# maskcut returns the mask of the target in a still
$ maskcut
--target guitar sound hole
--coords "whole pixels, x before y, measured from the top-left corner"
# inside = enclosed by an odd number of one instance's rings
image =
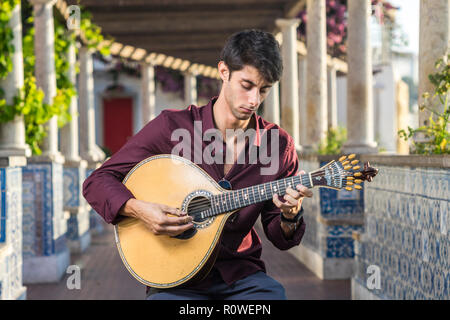
[[[193,217],[194,223],[196,223],[200,224],[209,219],[211,217],[204,217],[202,218],[201,214],[205,211],[211,208],[211,204],[209,199],[203,196],[197,196],[199,197],[194,197],[189,203],[187,209],[187,213],[191,216]]]

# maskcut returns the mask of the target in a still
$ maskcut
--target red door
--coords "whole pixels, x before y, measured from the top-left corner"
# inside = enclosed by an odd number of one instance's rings
[[[133,117],[132,113],[133,106],[131,97],[125,97],[121,98],[105,98],[103,101],[103,128],[104,146],[113,154],[121,148],[133,134]]]

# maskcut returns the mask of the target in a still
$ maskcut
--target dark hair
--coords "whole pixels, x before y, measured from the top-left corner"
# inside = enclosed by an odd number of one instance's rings
[[[272,34],[261,30],[250,29],[238,32],[229,37],[221,53],[220,59],[227,65],[230,71],[230,78],[232,72],[242,70],[246,64],[256,68],[267,82],[273,83],[279,80],[281,76],[283,68],[282,60],[280,52],[280,46]]]

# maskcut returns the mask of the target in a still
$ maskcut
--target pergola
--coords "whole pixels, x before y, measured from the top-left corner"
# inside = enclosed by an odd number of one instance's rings
[[[208,68],[210,77],[214,72],[207,67],[215,68],[219,59],[220,51],[228,37],[235,32],[249,28],[260,29],[271,32],[275,32],[277,28],[274,21],[279,18],[294,18],[306,4],[306,0],[154,0],[150,1],[142,0],[69,0],[66,5],[74,5],[79,4],[92,13],[94,23],[100,26],[103,34],[113,37],[115,41],[111,48],[113,54],[122,56],[131,57],[137,60],[146,57],[148,62],[184,71],[190,66],[197,67],[197,73],[204,73]],[[59,0],[60,10],[64,12],[64,4]]]

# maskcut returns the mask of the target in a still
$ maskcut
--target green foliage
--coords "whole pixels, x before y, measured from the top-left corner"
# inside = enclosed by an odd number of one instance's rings
[[[337,128],[330,128],[327,133],[325,140],[320,143],[318,147],[317,153],[323,155],[333,155],[342,154],[341,150],[343,145],[347,139],[347,133],[346,128],[338,126]]]
[[[80,6],[81,11],[80,28],[83,35],[83,39],[88,48],[100,50],[99,51],[101,55],[106,56],[110,54],[110,47],[103,44],[105,39],[101,33],[101,28],[93,23],[92,22],[92,17],[91,13],[85,10]]]
[[[12,12],[15,7],[21,0],[2,0],[0,3],[0,68],[0,79],[4,79],[12,70],[12,56],[14,52],[14,47],[12,43],[13,36],[13,32],[9,25],[9,22],[12,15]]]
[[[420,154],[449,154],[450,150],[448,142],[450,138],[448,127],[448,121],[450,113],[448,103],[450,84],[450,54],[446,58],[442,58],[437,61],[435,65],[437,72],[433,74],[429,75],[429,80],[435,87],[433,95],[427,92],[423,93],[424,102],[420,107],[420,111],[429,110],[430,116],[426,124],[416,129],[408,127],[408,132],[402,129],[398,131],[398,135],[406,141],[412,138],[412,144],[411,153]],[[443,106],[443,113],[436,111],[436,106]]]
[[[0,123],[11,121],[17,115],[23,115],[26,129],[26,141],[31,147],[33,154],[38,155],[42,153],[39,146],[46,135],[46,124],[53,116],[58,116],[58,126],[62,127],[71,119],[69,107],[72,97],[76,95],[76,91],[68,76],[69,65],[67,57],[70,45],[76,41],[75,34],[67,32],[65,26],[55,19],[55,37],[54,41],[55,65],[57,92],[50,105],[44,102],[44,92],[36,87],[36,80],[34,76],[35,69],[34,38],[33,16],[29,16],[32,12],[28,3],[25,3],[22,12],[25,33],[22,40],[24,69],[24,85],[19,91],[12,104],[8,105],[3,97],[5,92],[0,88]],[[0,4],[0,79],[5,78],[12,69],[12,63],[11,56],[14,51],[12,44],[13,35],[11,30],[8,26],[12,10],[21,0],[3,0]],[[90,22],[90,14],[83,12],[81,20],[81,28],[84,35],[83,39],[90,48],[98,48],[104,39],[100,32],[100,28]],[[103,46],[99,51],[103,54],[109,54],[109,46]]]

